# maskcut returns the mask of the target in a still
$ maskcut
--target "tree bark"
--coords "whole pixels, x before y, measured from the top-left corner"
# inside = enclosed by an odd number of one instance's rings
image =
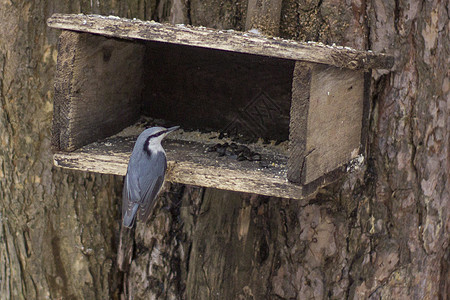
[[[396,57],[393,71],[374,71],[372,75],[370,126],[366,165],[323,191],[306,205],[300,205],[298,201],[172,184],[167,187],[147,224],[137,224],[133,259],[128,273],[119,272],[115,263],[120,223],[122,177],[76,172],[53,168],[50,146],[53,86],[58,31],[46,28],[45,19],[55,12],[94,13],[239,30],[246,29],[247,1],[153,1],[137,0],[133,1],[3,1],[0,5],[0,273],[0,294],[2,299],[114,299],[130,297],[137,299],[387,299],[447,299],[450,293],[449,276],[449,235],[448,210],[450,195],[449,111],[450,105],[450,73],[449,8],[445,1],[420,2],[408,0],[401,2],[324,0],[320,1],[282,1],[279,29],[273,29],[285,38],[315,41],[389,53]]]

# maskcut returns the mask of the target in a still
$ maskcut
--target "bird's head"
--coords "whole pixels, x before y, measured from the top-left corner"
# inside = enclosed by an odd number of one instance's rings
[[[160,127],[152,127],[147,129],[142,132],[138,138],[137,144],[139,143],[143,143],[144,145],[144,149],[150,149],[154,147],[155,147],[155,150],[160,147],[161,143],[162,140],[171,132],[178,129],[179,127],[180,126],[175,126],[173,127],[168,128]]]

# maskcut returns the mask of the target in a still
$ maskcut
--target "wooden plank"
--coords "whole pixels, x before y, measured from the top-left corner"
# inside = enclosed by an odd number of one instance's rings
[[[112,135],[129,125],[139,117],[141,107],[137,104],[140,100],[142,87],[141,80],[144,46],[140,44],[82,33],[65,32],[61,35],[55,86],[55,108],[53,128],[54,135],[53,146],[58,150],[72,150],[96,140]]]
[[[308,184],[333,171],[352,160],[362,153],[363,146],[361,142],[364,107],[364,101],[368,101],[364,96],[365,75],[363,71],[357,71],[326,66],[316,64],[312,69],[309,106],[308,111],[306,141],[304,156],[305,161],[302,176],[302,184]]]
[[[151,21],[130,20],[111,16],[107,17],[96,15],[86,15],[54,14],[47,22],[50,27],[62,29],[92,33],[112,37],[127,39],[133,39],[162,42],[230,51],[289,59],[306,61],[327,64],[342,68],[357,69],[368,69],[375,68],[388,69],[393,66],[393,57],[381,54],[376,54],[372,52],[364,52],[345,47],[338,47],[328,46],[318,43],[305,43],[277,38],[270,38],[249,33],[239,32],[229,30],[223,31],[191,26],[162,24]]]
[[[53,150],[68,149],[67,141],[69,140],[69,128],[70,121],[68,117],[70,109],[70,95],[74,64],[73,64],[76,54],[76,46],[79,40],[80,34],[73,32],[65,31],[60,34],[58,45],[58,54],[54,86],[55,90],[53,115],[52,134],[52,140],[51,142]]]
[[[263,160],[269,167],[261,167],[260,162],[240,161],[226,156],[220,157],[215,153],[205,151],[207,144],[195,142],[166,140],[163,143],[168,159],[168,167],[167,180],[169,181],[228,190],[260,194],[270,196],[298,199],[304,199],[302,187],[288,182],[286,178],[286,169],[287,157],[280,154],[263,154]],[[105,140],[87,145],[73,152],[57,152],[54,156],[54,164],[59,167],[106,174],[125,175],[128,161],[136,137],[112,137]]]
[[[288,162],[288,180],[294,183],[302,183],[303,172],[305,164],[305,157],[307,156],[306,145],[308,118],[308,113],[310,97],[310,89],[313,64],[298,61],[296,62],[293,74],[292,87],[292,95],[290,117],[289,148],[290,150]]]

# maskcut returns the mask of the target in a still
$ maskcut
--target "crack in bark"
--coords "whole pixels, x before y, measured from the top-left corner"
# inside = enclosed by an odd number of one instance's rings
[[[14,136],[14,129],[12,125],[11,118],[7,109],[6,104],[5,94],[8,94],[10,88],[11,88],[12,84],[15,80],[13,78],[11,82],[5,93],[3,92],[4,84],[3,78],[5,78],[5,66],[6,62],[5,55],[2,55],[2,61],[1,59],[2,64],[1,68],[0,85],[0,98],[2,110],[0,110],[4,113],[6,121],[4,125],[11,130],[11,135]]]
[[[410,102],[411,106],[409,112],[409,132],[407,144],[411,146],[411,155],[410,166],[414,172],[415,178],[415,185],[413,185],[413,190],[415,195],[416,201],[416,209],[418,217],[418,238],[422,249],[425,253],[429,254],[425,246],[425,242],[423,238],[423,234],[424,230],[423,226],[424,220],[424,214],[427,215],[427,208],[422,202],[421,195],[423,195],[421,188],[419,176],[419,172],[415,164],[416,156],[417,152],[417,148],[414,142],[414,132],[416,116],[415,109],[416,111],[416,100],[414,97],[410,97]],[[419,71],[417,68],[417,62],[414,65],[414,72],[416,75],[416,85],[419,86]],[[414,39],[411,39],[412,49],[418,49]],[[417,97],[418,90],[414,90],[415,93]],[[414,28],[412,28],[411,35],[414,31]]]
[[[4,251],[2,251],[2,257],[5,257],[4,265],[5,269],[3,273],[5,276],[5,278],[1,278],[2,280],[2,285],[8,286],[9,290],[7,289],[8,293],[7,293],[11,298],[13,287],[10,279],[11,277],[11,270],[6,267],[7,265],[11,265],[10,253],[9,248],[9,243],[6,232],[6,225],[3,221],[3,218],[2,221],[2,232],[3,232],[2,236],[2,240],[4,244]],[[7,271],[9,271],[8,273],[7,275]],[[3,260],[0,261],[3,262]]]
[[[205,283],[208,290],[208,293],[211,299],[212,293],[211,288],[209,284],[208,279],[207,273],[205,269],[205,265],[206,257],[202,262],[202,271],[204,278]]]
[[[450,285],[450,283],[448,279],[449,277],[450,254],[450,246],[447,246],[445,250],[444,249],[444,254],[441,260],[440,278],[439,287],[438,298],[441,299],[448,299],[448,294],[450,291],[449,283]]]
[[[55,231],[53,225],[51,221],[49,221],[48,226],[52,237],[51,240],[51,247],[52,257],[54,260],[54,265],[56,272],[57,276],[50,276],[49,284],[54,288],[50,288],[54,292],[61,293],[64,299],[73,299],[73,295],[68,293],[68,285],[69,287],[67,274],[64,265],[65,265],[61,257],[60,253],[61,251],[60,240]],[[58,276],[60,279],[61,277],[62,285],[58,284],[57,280]]]
[[[372,49],[371,34],[371,28],[369,25],[369,18],[367,2],[368,1],[364,0],[362,2],[362,11],[364,11],[363,21],[364,27],[366,34],[366,49]]]
[[[398,269],[394,268],[393,269],[393,270],[389,272],[389,275],[382,281],[381,282],[378,286],[376,286],[375,290],[369,294],[368,299],[369,299],[381,289],[387,286],[388,284],[388,283],[395,272],[399,271]],[[397,263],[396,266],[400,264],[398,263]],[[402,269],[401,267],[400,269]],[[376,299],[378,299],[377,297]]]
[[[173,207],[170,208],[169,211],[172,217],[171,220],[169,232],[171,233],[172,238],[177,241],[181,241],[181,235],[183,224],[178,222],[180,214],[180,206],[182,202],[183,195],[187,187],[183,185],[176,185],[175,188],[177,189],[175,195],[177,203],[172,203]],[[176,285],[176,289],[179,293],[180,298],[184,291],[182,287],[181,266],[181,261],[179,257],[179,252],[180,247],[182,247],[180,242],[176,242],[172,250],[170,262],[171,268],[169,274],[169,279]],[[172,274],[174,278],[170,278],[170,274]],[[174,187],[173,185],[170,187]],[[170,289],[166,289],[167,291]]]
[[[399,0],[394,0],[394,28],[397,33],[399,33],[399,29],[398,26],[400,15]]]
[[[317,12],[316,14],[318,21],[319,25],[320,24],[317,29],[316,37],[316,41],[319,41],[321,36],[321,31],[323,30],[323,26],[326,26],[326,22],[325,22],[324,18],[320,12],[321,7],[323,3],[323,0],[319,0],[319,1],[316,7]]]
[[[185,0],[186,2],[185,1],[186,9],[186,13],[187,23],[190,25],[192,25],[191,10],[191,0]]]

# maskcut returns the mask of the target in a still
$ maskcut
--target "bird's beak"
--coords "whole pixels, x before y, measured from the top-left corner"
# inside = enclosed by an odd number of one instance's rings
[[[165,135],[169,134],[171,132],[176,130],[180,128],[180,126],[173,126],[175,127],[171,127],[166,130]]]

